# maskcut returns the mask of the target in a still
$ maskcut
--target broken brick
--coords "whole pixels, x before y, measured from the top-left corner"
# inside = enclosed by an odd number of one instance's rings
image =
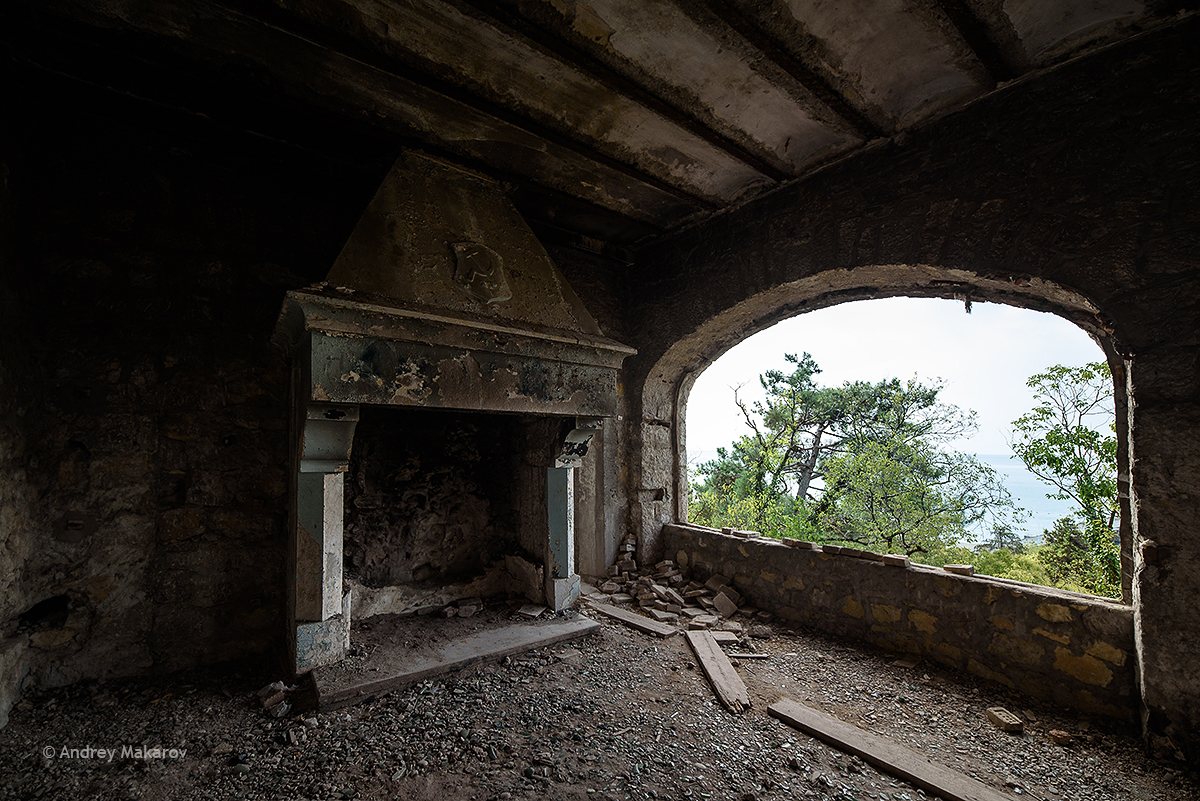
[[[724,617],[730,617],[738,611],[737,605],[724,591],[719,593],[712,601],[717,611]]]

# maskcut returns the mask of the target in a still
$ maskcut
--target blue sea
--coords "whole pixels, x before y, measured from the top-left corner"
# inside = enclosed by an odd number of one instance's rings
[[[1072,508],[1070,502],[1055,500],[1045,497],[1054,490],[1026,469],[1018,458],[1010,454],[978,454],[977,458],[997,470],[1004,479],[1005,484],[1017,505],[1028,510],[1032,516],[1022,525],[1017,527],[1018,533],[1023,529],[1025,538],[1040,539],[1043,531],[1052,527],[1055,521],[1069,514]],[[696,466],[717,456],[715,450],[688,451],[690,471]],[[986,539],[986,531],[979,536]]]
[[[1013,454],[977,454],[979,460],[997,470],[1004,479],[1006,486],[1017,505],[1026,509],[1031,513],[1031,517],[1019,528],[1023,528],[1026,536],[1040,538],[1044,530],[1053,528],[1054,522],[1072,512],[1072,502],[1051,499],[1045,496],[1055,490],[1027,470],[1022,462]]]

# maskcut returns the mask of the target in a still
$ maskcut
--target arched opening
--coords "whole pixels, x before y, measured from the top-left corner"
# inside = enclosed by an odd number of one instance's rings
[[[756,531],[762,534],[906,555],[924,564],[970,563],[977,573],[1116,598],[1122,598],[1113,387],[1104,354],[1090,335],[1055,315],[1000,304],[974,303],[932,298],[893,298],[847,303],[792,317],[735,345],[695,380],[686,405],[689,523]],[[1043,402],[1054,416],[1032,413]],[[1063,416],[1085,414],[1078,427]]]
[[[663,523],[687,521],[687,439],[685,410],[694,382],[709,365],[737,344],[783,320],[809,312],[853,301],[898,297],[955,299],[961,302],[993,302],[1053,314],[1079,327],[1098,343],[1113,373],[1121,507],[1122,551],[1125,595],[1130,584],[1129,533],[1136,530],[1128,499],[1129,475],[1129,370],[1130,362],[1103,311],[1077,292],[1045,280],[1027,276],[981,277],[969,271],[945,269],[924,265],[882,265],[851,270],[830,270],[768,289],[709,316],[688,335],[669,345],[648,371],[641,388],[641,457],[636,464],[638,494],[631,505],[639,554],[646,558],[662,558],[657,534]]]
[[[1038,698],[1129,722],[1135,716],[1138,661],[1133,607],[1105,599],[1005,580],[960,575],[855,549],[795,545],[687,526],[687,467],[686,406],[696,379],[716,358],[746,338],[787,318],[849,301],[899,297],[944,298],[973,303],[992,302],[1055,314],[1082,329],[1099,344],[1114,376],[1125,571],[1125,598],[1129,597],[1128,545],[1135,527],[1128,498],[1129,454],[1128,376],[1131,363],[1100,308],[1081,295],[1050,282],[1024,277],[981,278],[973,273],[922,266],[893,265],[830,271],[754,294],[724,310],[710,314],[687,335],[664,347],[642,385],[638,496],[630,508],[641,525],[638,548],[642,561],[670,558],[700,581],[719,572],[730,577],[742,596],[792,622],[896,652],[918,655]]]

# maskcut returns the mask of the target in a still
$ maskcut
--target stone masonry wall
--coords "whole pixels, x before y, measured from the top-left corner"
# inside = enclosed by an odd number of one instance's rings
[[[894,567],[875,561],[788,546],[780,541],[760,538],[746,539],[695,526],[667,525],[662,533],[667,554],[701,582],[716,572],[730,577],[736,589],[755,605],[806,627],[899,653],[913,654],[994,682],[1023,695],[1077,709],[1085,713],[1132,723],[1137,715],[1132,608],[1103,599],[990,577],[967,577],[924,566]]]
[[[33,682],[58,685],[84,678],[144,673],[232,659],[274,655],[282,644],[288,449],[289,384],[286,363],[268,344],[284,292],[322,278],[380,177],[336,173],[318,159],[283,151],[278,162],[259,149],[241,153],[238,140],[220,147],[153,126],[128,126],[79,113],[58,119],[45,99],[14,96],[7,108],[24,121],[22,131],[3,142],[20,263],[8,269],[9,284],[22,309],[22,355],[40,377],[24,415],[24,448],[3,449],[4,509],[24,470],[29,506],[20,525],[6,525],[0,565],[5,631],[42,601],[61,613],[24,635]],[[12,395],[0,389],[0,419],[10,420]]]
[[[20,579],[28,554],[32,513],[25,467],[30,447],[26,418],[31,394],[31,370],[24,349],[22,306],[8,283],[19,262],[15,237],[14,206],[6,179],[0,182],[0,728],[5,724],[27,669],[28,636],[18,633],[21,623],[18,616],[28,608]],[[7,176],[9,153],[0,151],[0,176]]]
[[[1126,363],[1130,414],[1118,423],[1129,427],[1132,584],[1139,689],[1146,735],[1162,735],[1192,763],[1200,762],[1200,677],[1191,669],[1200,623],[1193,611],[1200,589],[1200,454],[1195,433],[1200,423],[1200,252],[1194,232],[1200,229],[1200,55],[1200,17],[1194,16],[998,91],[995,95],[719,217],[662,238],[637,253],[638,262],[655,266],[636,301],[631,342],[640,352],[625,363],[632,414],[642,435],[635,442],[633,487],[667,487],[667,503],[631,503],[631,525],[643,539],[641,557],[654,559],[662,524],[686,519],[681,402],[691,378],[738,341],[787,316],[849,300],[900,295],[963,296],[1055,311],[1105,338]]]
[[[371,587],[410,583],[442,583],[473,578],[505,553],[516,549],[518,475],[523,441],[521,417],[422,410],[367,409],[361,411],[345,490],[344,554],[346,569]]]

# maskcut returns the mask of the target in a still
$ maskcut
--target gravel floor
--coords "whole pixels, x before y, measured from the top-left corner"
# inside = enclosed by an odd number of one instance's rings
[[[784,694],[900,742],[1010,795],[1055,801],[1200,798],[1200,782],[1174,765],[1148,760],[1131,733],[1022,702],[928,664],[899,668],[888,655],[859,650],[809,634],[775,628],[772,638],[748,641],[769,659],[735,661],[754,699],[751,711],[734,716],[716,703],[682,636],[658,639],[604,618],[599,634],[379,696],[368,703],[331,713],[268,717],[254,693],[273,677],[255,672],[193,671],[164,678],[88,683],[41,694],[22,703],[0,735],[0,798],[139,799],[534,799],[778,799],[801,798],[918,801],[926,794],[767,717],[766,707]],[[999,704],[1027,718],[1025,735],[1004,734],[986,722],[984,709]],[[1048,741],[1049,729],[1068,730],[1076,741],[1065,748]],[[111,756],[61,750],[90,748],[117,749]],[[120,753],[140,745],[163,753]]]

